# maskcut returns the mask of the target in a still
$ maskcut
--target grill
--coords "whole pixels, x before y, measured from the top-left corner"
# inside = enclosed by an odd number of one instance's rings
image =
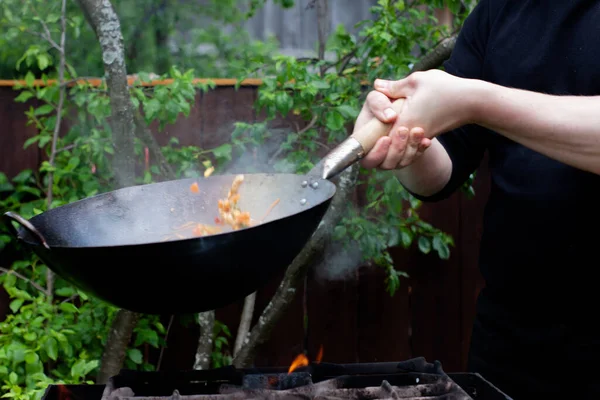
[[[444,373],[440,362],[428,363],[423,357],[400,362],[342,364],[323,363],[313,364],[288,373],[287,368],[260,368],[238,369],[230,367],[202,371],[146,372],[123,370],[105,385],[51,385],[46,391],[43,400],[232,400],[277,400],[281,399],[292,400],[382,399],[445,400],[510,400],[510,398],[478,374],[468,373]]]

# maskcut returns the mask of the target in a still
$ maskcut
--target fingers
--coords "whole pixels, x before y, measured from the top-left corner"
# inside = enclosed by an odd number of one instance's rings
[[[380,165],[379,168],[387,170],[390,169],[395,169],[402,159],[406,151],[407,145],[407,141],[409,141],[409,132],[408,128],[404,127],[399,128],[394,130],[390,133],[390,143],[388,151]]]
[[[410,137],[407,144],[406,149],[402,158],[395,166],[401,168],[411,164],[413,161],[419,149],[424,133],[422,128],[413,128],[410,133]]]
[[[388,136],[384,136],[379,139],[376,143],[374,147],[369,151],[361,161],[361,165],[365,168],[370,169],[379,167],[386,157],[391,143],[391,138]]]
[[[389,123],[394,121],[397,116],[396,112],[391,108],[392,102],[386,95],[380,92],[376,91],[372,91],[368,94],[365,105],[376,118],[385,123]]]
[[[374,83],[374,88],[379,92],[390,98],[395,99],[404,97],[408,97],[410,93],[410,89],[409,78],[405,78],[400,80],[392,81],[380,79],[376,79]]]
[[[376,168],[387,170],[402,168],[411,164],[429,148],[431,144],[431,140],[424,137],[424,129],[416,127],[409,131],[407,127],[401,127],[392,131],[389,136],[386,136],[379,139],[374,147],[365,157],[361,162],[362,166],[367,169]]]

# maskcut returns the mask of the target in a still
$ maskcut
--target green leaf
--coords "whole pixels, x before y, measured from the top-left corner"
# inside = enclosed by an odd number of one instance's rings
[[[279,91],[275,96],[275,105],[278,111],[281,115],[285,117],[293,107],[293,100],[285,91]]]
[[[413,235],[411,231],[407,228],[405,227],[401,227],[400,230],[400,235],[401,243],[404,248],[408,248],[412,243],[413,239]]]
[[[141,351],[138,349],[128,349],[127,352],[128,358],[133,362],[138,365],[142,363],[143,361],[143,357]]]
[[[78,310],[76,306],[71,303],[67,303],[69,302],[65,303],[61,303],[59,307],[62,311],[69,313],[78,313],[79,310]]]
[[[444,243],[440,237],[441,236],[435,236],[433,239],[433,248],[438,254],[441,259],[445,260],[449,259],[450,255],[450,250],[446,243]]]
[[[419,249],[422,253],[427,254],[431,251],[431,242],[428,237],[422,236],[420,236],[418,241],[418,245]]]
[[[13,313],[17,313],[17,312],[23,304],[24,303],[24,299],[18,299],[20,298],[12,300],[9,306]]]
[[[348,105],[341,105],[337,107],[336,108],[336,109],[344,118],[353,120],[357,118],[359,110],[355,108]]]
[[[331,131],[340,131],[344,126],[344,121],[345,123],[343,116],[339,112],[335,111],[332,110],[327,113],[326,118],[326,127]]]
[[[9,374],[9,382],[14,385],[16,385],[18,382],[18,376],[14,371]]]
[[[83,359],[79,359],[71,368],[71,375],[74,377],[84,377],[87,375],[99,365],[98,361],[96,360],[87,361]]]
[[[15,99],[16,102],[24,103],[25,102],[34,96],[34,95],[32,92],[23,90],[25,91],[20,92],[20,93]]]
[[[40,140],[41,136],[40,135],[36,135],[26,140],[23,146],[24,149],[26,149],[31,145]]]
[[[314,88],[321,89],[329,89],[330,87],[329,83],[325,81],[320,80],[316,80],[316,81],[311,82],[311,84]]]
[[[47,143],[49,143],[52,138],[50,135],[45,135],[40,138],[38,145],[39,148],[43,148]]]
[[[28,364],[35,364],[39,361],[39,357],[37,353],[33,352],[28,352],[25,356],[25,362]]]
[[[75,290],[71,287],[65,287],[57,289],[55,293],[60,296],[67,297],[68,297],[72,296],[75,292]]]
[[[152,98],[144,104],[144,108],[145,116],[147,122],[151,122],[157,115],[160,111],[161,109],[161,105],[160,101],[155,98]]]
[[[212,150],[213,154],[219,159],[223,159],[228,161],[231,160],[232,152],[233,149],[231,144],[227,143],[217,147]]]
[[[37,334],[34,332],[26,332],[28,333],[24,334],[24,339],[27,341],[32,342],[36,340],[37,338]]]
[[[58,357],[58,343],[55,338],[49,337],[44,343],[44,349],[49,358],[56,361]]]
[[[35,108],[34,115],[39,116],[48,114],[54,111],[54,107],[52,105],[48,104],[44,104],[36,109]]]
[[[39,69],[43,71],[44,70],[48,67],[50,63],[50,59],[46,53],[40,53],[39,55],[38,53],[37,60]]]
[[[25,77],[25,82],[28,87],[32,87],[34,83],[35,79],[35,78],[34,74],[30,71],[28,71]]]

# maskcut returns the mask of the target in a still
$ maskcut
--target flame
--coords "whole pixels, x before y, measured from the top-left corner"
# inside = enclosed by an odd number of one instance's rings
[[[307,366],[309,365],[309,360],[307,356],[301,352],[294,360],[290,366],[288,372],[289,373],[293,372],[295,370],[300,367]],[[315,363],[318,364],[322,361],[323,355],[323,346],[321,345],[315,359]]]
[[[303,366],[307,366],[309,363],[309,361],[305,354],[299,354],[292,363],[288,371],[289,374],[298,368]]]
[[[323,347],[321,344],[319,351],[315,360],[315,361],[318,365],[322,360],[323,354]]]

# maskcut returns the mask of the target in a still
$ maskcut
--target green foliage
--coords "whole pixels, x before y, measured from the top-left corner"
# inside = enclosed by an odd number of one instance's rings
[[[264,42],[251,39],[243,27],[243,20],[265,1],[243,0],[207,0],[200,6],[194,2],[183,2],[171,0],[111,0],[120,19],[126,52],[126,63],[129,71],[149,71],[160,75],[167,73],[173,64],[183,69],[194,69],[197,75],[212,78],[236,76],[246,69],[258,67],[254,61],[257,56],[269,54],[276,50],[277,42],[273,39]],[[51,73],[58,57],[57,51],[41,40],[44,30],[40,16],[48,16],[43,19],[54,38],[59,29],[60,1],[46,2],[39,0],[3,0],[0,4],[0,37],[0,78],[7,79],[23,78],[23,61],[19,62],[25,52],[41,51],[48,54],[28,65],[37,76],[42,72]],[[77,39],[66,44],[71,67],[83,76],[104,76],[100,46],[92,29],[88,26],[76,1],[67,1],[68,38]],[[169,42],[177,43],[175,51]],[[29,59],[34,61],[35,55],[30,53]]]
[[[232,358],[229,352],[229,341],[231,338],[231,334],[228,327],[221,322],[216,320],[214,326],[213,344],[214,343],[211,360],[211,368],[220,368],[226,366],[231,365]]]

